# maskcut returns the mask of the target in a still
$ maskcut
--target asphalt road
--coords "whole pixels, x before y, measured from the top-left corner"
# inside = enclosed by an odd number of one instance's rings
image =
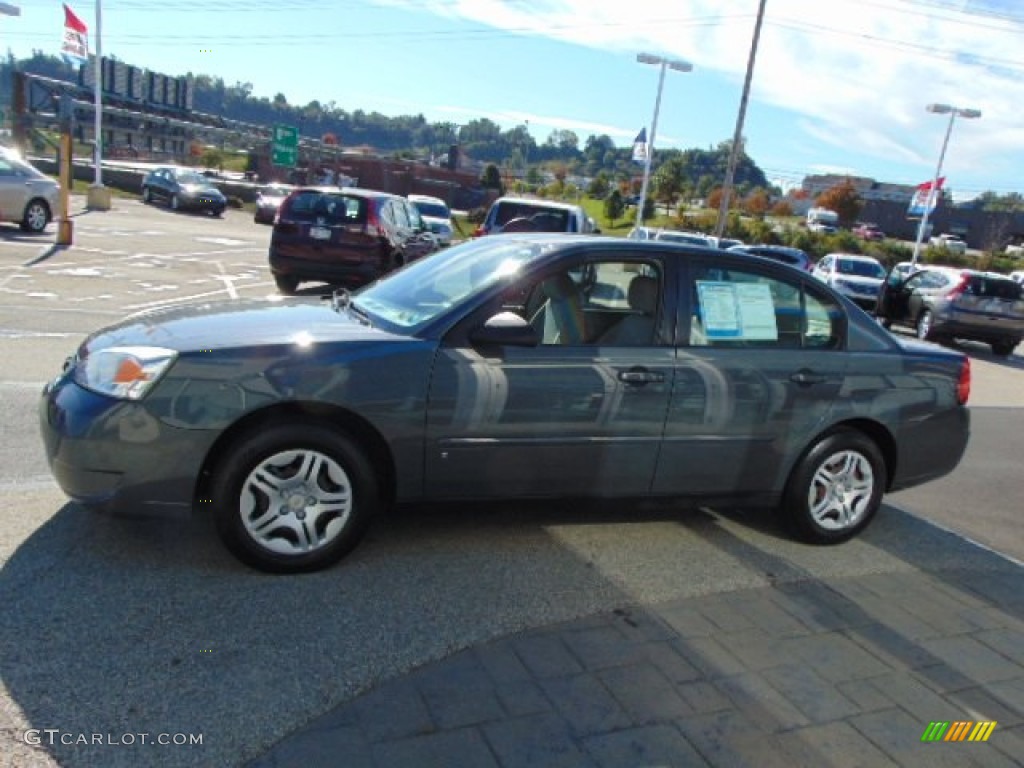
[[[966,347],[974,362],[973,435],[966,460],[955,473],[930,485],[893,495],[869,530],[857,540],[837,548],[814,548],[791,542],[762,514],[683,512],[668,504],[470,506],[401,510],[380,523],[345,563],[324,573],[284,578],[250,572],[225,554],[205,520],[115,520],[90,514],[67,502],[48,475],[38,436],[35,409],[40,388],[88,331],[125,314],[177,301],[276,294],[265,265],[269,229],[232,210],[223,220],[178,214],[118,199],[115,211],[77,215],[74,247],[53,250],[52,235],[36,238],[0,227],[0,488],[6,507],[0,540],[0,765],[136,766],[235,765],[260,754],[279,738],[369,686],[466,646],[526,628],[632,605],[790,581],[910,571],[927,562],[976,562],[961,534],[1024,562],[1019,485],[1024,412],[1024,359],[998,361],[982,346]],[[25,743],[24,730],[56,729],[73,742],[42,749]],[[202,745],[144,744],[140,734],[194,737],[201,734]]]

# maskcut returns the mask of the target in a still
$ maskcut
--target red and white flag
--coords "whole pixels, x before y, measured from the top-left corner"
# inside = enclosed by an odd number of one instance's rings
[[[79,66],[88,63],[88,27],[74,13],[68,6],[64,3],[65,20],[63,42],[61,49],[61,55],[71,66]]]
[[[932,189],[933,182],[929,181],[919,184],[911,201],[907,214],[909,216],[923,216],[926,210],[930,213],[935,209],[945,178],[939,177],[935,186],[935,190],[933,194]]]

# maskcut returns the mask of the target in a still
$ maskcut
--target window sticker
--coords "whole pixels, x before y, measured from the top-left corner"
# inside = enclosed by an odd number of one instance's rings
[[[735,283],[724,281],[697,281],[701,317],[706,336],[710,339],[762,340],[779,340],[775,311],[769,284],[764,283]]]

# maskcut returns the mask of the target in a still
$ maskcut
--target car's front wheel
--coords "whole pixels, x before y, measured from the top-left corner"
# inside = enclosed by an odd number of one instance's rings
[[[281,424],[247,434],[231,447],[215,474],[212,492],[213,512],[217,530],[226,547],[244,563],[266,572],[287,573],[315,571],[334,564],[357,545],[380,506],[380,493],[373,469],[360,447],[346,436],[313,424]]]
[[[993,352],[996,356],[1005,357],[1010,355],[1017,346],[1018,342],[1006,341],[1000,342],[992,342],[991,347]]]
[[[181,204],[178,196],[175,194],[170,197],[170,206],[174,211],[180,210]]]
[[[46,202],[40,199],[33,199],[26,205],[21,223],[21,229],[27,232],[38,233],[43,232],[50,220],[51,214],[49,207]]]
[[[142,200],[144,204],[150,204],[153,199],[151,189],[147,186],[142,187]]]
[[[876,444],[860,432],[843,428],[824,436],[810,448],[793,470],[784,492],[782,512],[791,529],[802,539],[817,544],[839,543],[853,537],[867,526],[879,508],[886,483],[886,469],[884,461]]]

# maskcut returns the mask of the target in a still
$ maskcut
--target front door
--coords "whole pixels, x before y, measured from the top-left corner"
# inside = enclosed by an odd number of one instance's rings
[[[516,311],[536,328],[537,346],[473,346],[458,329],[442,346],[433,371],[428,407],[426,471],[428,496],[499,498],[509,496],[638,495],[650,491],[671,393],[675,354],[672,344],[663,341],[673,315],[666,308],[664,265],[653,259],[633,261],[606,257],[597,262],[577,262],[556,273],[536,276],[506,292],[506,300],[484,310],[484,316],[501,309]]]

